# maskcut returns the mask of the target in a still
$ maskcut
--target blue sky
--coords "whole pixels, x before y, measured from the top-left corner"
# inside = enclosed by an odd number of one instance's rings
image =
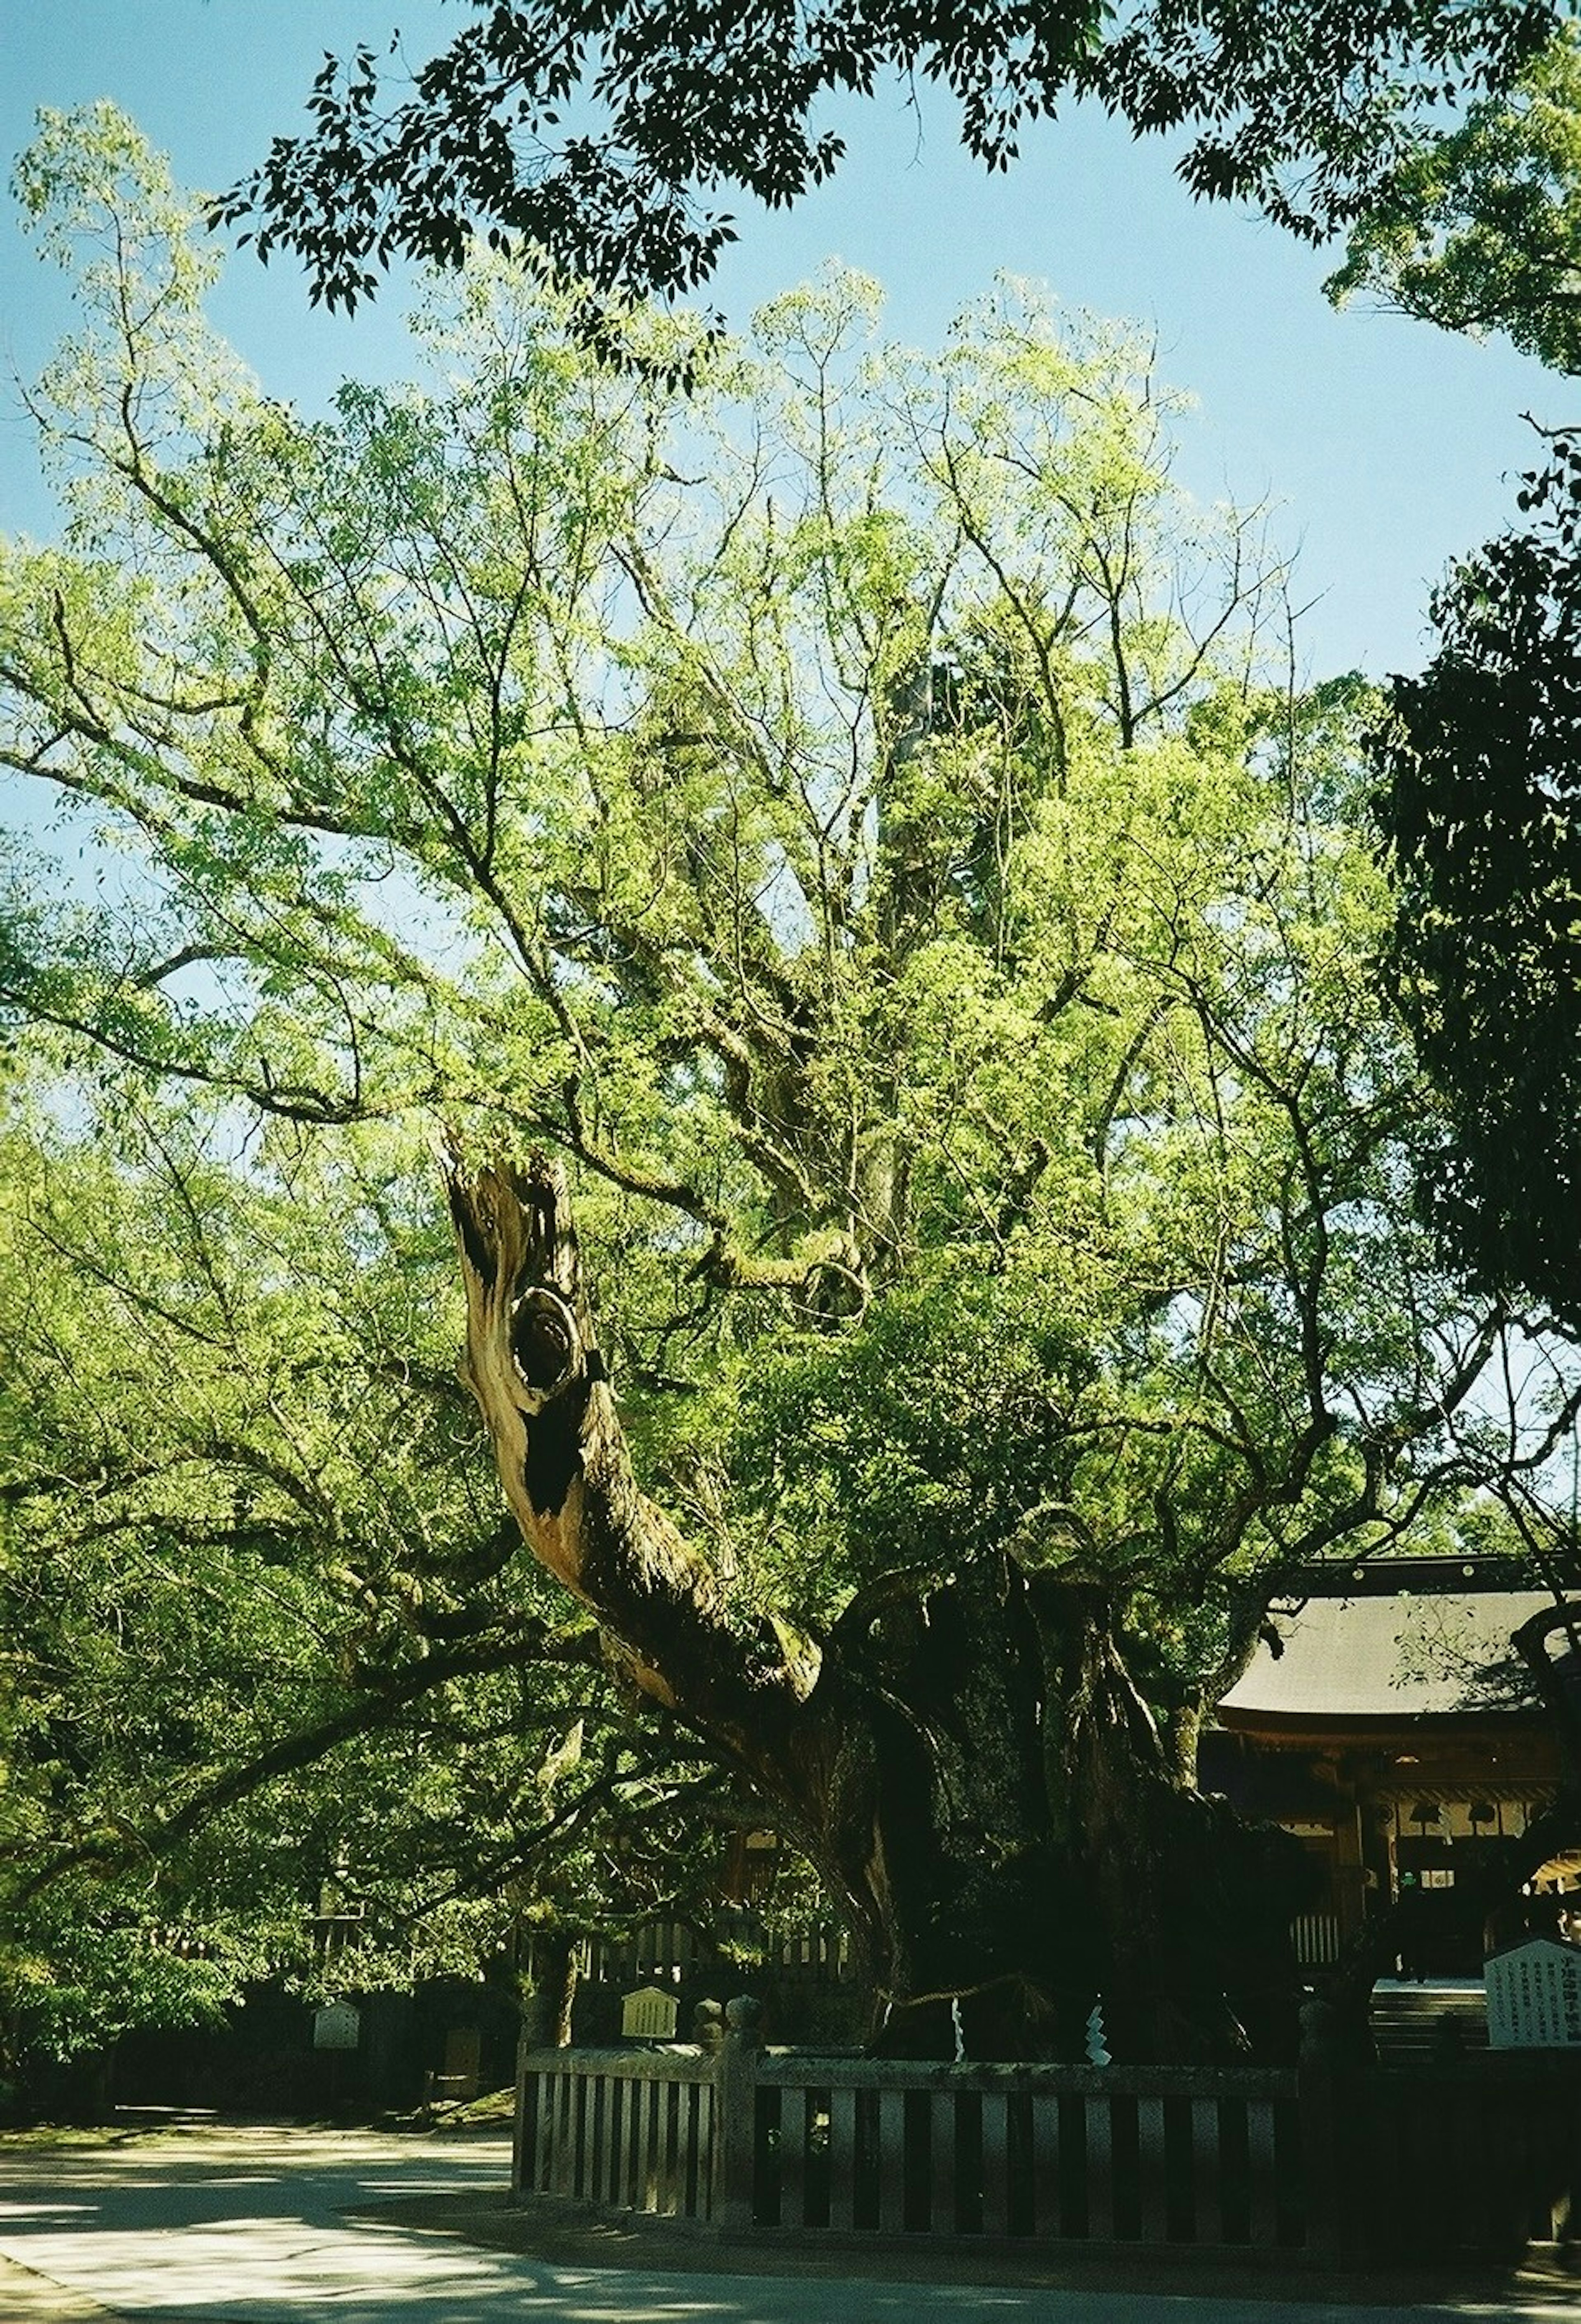
[[[945,104],[924,93],[920,115],[899,88],[840,116],[852,150],[836,180],[789,213],[749,217],[710,295],[732,321],[834,255],[877,275],[887,287],[892,330],[924,345],[1001,268],[1043,280],[1066,304],[1144,322],[1156,332],[1163,375],[1200,399],[1183,431],[1178,473],[1200,498],[1279,502],[1278,537],[1301,549],[1297,598],[1316,600],[1304,625],[1307,659],[1316,674],[1356,666],[1379,674],[1420,662],[1428,587],[1450,558],[1499,528],[1512,512],[1511,478],[1530,456],[1522,410],[1550,421],[1575,417],[1567,385],[1497,343],[1483,346],[1361,308],[1334,315],[1319,287],[1333,259],[1304,249],[1255,217],[1193,204],[1172,176],[1166,146],[1137,147],[1115,125],[1084,113],[1036,128],[1009,176],[989,179],[958,152]],[[0,0],[0,143],[8,161],[29,138],[35,109],[112,97],[133,115],[188,185],[213,189],[243,176],[274,134],[294,128],[321,54],[402,32],[409,54],[427,55],[463,19],[454,0]],[[275,394],[318,406],[342,376],[396,377],[405,367],[398,290],[347,320],[309,311],[301,278],[278,261],[267,272],[245,252],[229,266],[215,316]],[[36,372],[69,316],[60,288],[24,241],[9,202],[0,221],[0,365],[24,379]],[[13,395],[0,427],[0,528],[41,533],[51,519]]]

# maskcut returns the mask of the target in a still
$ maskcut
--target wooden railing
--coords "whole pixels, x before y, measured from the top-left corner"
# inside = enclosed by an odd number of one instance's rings
[[[712,2216],[717,2061],[699,2049],[671,2045],[657,2051],[600,2052],[557,2049],[526,2056],[519,2074],[515,2180],[517,2193],[552,2197],[599,2209],[705,2221]]]
[[[1095,2243],[1291,2246],[1302,2237],[1298,2112],[1293,2072],[1243,2071],[1199,2074],[1068,2067],[917,2063],[757,2051],[738,2031],[712,2050],[678,2044],[650,2052],[540,2052],[522,2061],[517,2147],[519,2193],[758,2235],[1030,2238]]]
[[[766,1922],[749,1908],[717,1912],[711,1931],[715,1941],[727,1941],[759,1960],[764,1974],[778,1984],[840,1985],[849,1980],[852,1967],[849,1934],[833,1923],[810,1923],[794,1925]],[[647,1923],[624,1939],[594,1939],[588,1948],[587,1973],[597,1982],[622,1987],[648,1983],[679,1987],[714,1956],[707,1951],[690,1923],[669,1918]]]
[[[1343,1942],[1339,1916],[1333,1912],[1322,1911],[1300,1914],[1291,1923],[1291,1933],[1296,1963],[1303,1969],[1328,1967],[1338,1960]]]
[[[961,2245],[1296,2253],[1352,2260],[1475,2252],[1514,2256],[1530,2243],[1566,2243],[1581,2228],[1581,2054],[1488,2052],[1401,2070],[1186,2070],[897,2061],[758,2049],[749,2005],[731,2004],[731,2027],[697,2044],[620,2052],[553,2050],[523,2056],[519,2095],[518,2194],[592,2214],[639,2214],[745,2240],[901,2238]]]
[[[757,2066],[751,2224],[814,2235],[917,2235],[1110,2244],[1293,2245],[1303,2233],[1295,2074],[1277,2071],[1198,2072],[1062,2067],[818,2060],[767,2054]]]
[[[1338,2079],[1333,2088],[1334,2131],[1326,2144],[1335,2158],[1335,2208],[1353,2245],[1418,2255],[1466,2252],[1515,2258],[1530,2246],[1574,2245],[1581,2236],[1581,2057],[1558,2052],[1484,2052],[1422,2067]]]

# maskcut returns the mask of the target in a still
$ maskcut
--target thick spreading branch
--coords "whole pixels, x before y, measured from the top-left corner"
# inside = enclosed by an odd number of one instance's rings
[[[453,1170],[449,1184],[468,1305],[465,1376],[491,1431],[502,1486],[526,1541],[541,1563],[597,1616],[641,1691],[712,1739],[773,1795],[795,1809],[815,1756],[812,1694],[820,1667],[816,1655],[789,1646],[768,1623],[740,1630],[731,1623],[719,1579],[638,1488],[581,1285],[578,1252],[565,1173],[558,1164],[537,1157],[526,1169]]]

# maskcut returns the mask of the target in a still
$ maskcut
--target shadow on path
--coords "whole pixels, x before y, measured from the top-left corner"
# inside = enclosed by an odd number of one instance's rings
[[[1320,2277],[1293,2267],[1097,2262],[933,2250],[733,2249],[618,2229],[554,2233],[508,2202],[508,2149],[503,2140],[217,2128],[89,2145],[36,2146],[0,2140],[0,2254],[59,2288],[68,2305],[0,2306],[0,2324],[90,2324],[92,2301],[131,2324],[1366,2324],[1434,2323],[1547,2324],[1578,2312],[1577,2282],[1530,2272],[1474,2281],[1385,2275]]]

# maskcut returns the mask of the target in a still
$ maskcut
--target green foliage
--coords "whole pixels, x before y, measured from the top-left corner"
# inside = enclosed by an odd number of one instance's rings
[[[1581,596],[1577,511],[1581,454],[1567,437],[1552,439],[1550,465],[1521,495],[1536,523],[1497,539],[1456,570],[1433,600],[1439,644],[1420,678],[1395,681],[1391,718],[1375,741],[1380,809],[1397,888],[1390,963],[1396,990],[1427,1068],[1447,1100],[1452,1135],[1428,1183],[1429,1206],[1456,1257],[1501,1289],[1521,1289],[1573,1322],[1581,1314],[1581,1261],[1573,1226],[1578,1193],[1575,1126],[1581,1105],[1577,899],[1581,894],[1581,825],[1576,816],[1581,690],[1576,632]]]
[[[1501,329],[1523,351],[1566,374],[1581,369],[1581,31],[1570,23],[1527,66],[1511,88],[1474,106],[1457,127],[1422,142],[1400,165],[1350,235],[1346,261],[1326,287],[1337,300],[1370,290],[1406,312],[1452,329],[1483,333]]]
[[[831,93],[869,94],[890,73],[939,87],[955,103],[965,148],[990,170],[1009,166],[1025,127],[1079,95],[1095,98],[1139,134],[1194,132],[1178,169],[1194,197],[1254,199],[1279,222],[1318,239],[1363,210],[1417,124],[1466,91],[1502,90],[1561,20],[1557,6],[1458,0],[1306,0],[1302,7],[1161,0],[1116,12],[1085,0],[985,0],[947,9],[875,0],[832,13],[791,5],[755,13],[706,0],[603,0],[572,17],[540,0],[477,0],[473,20],[414,76],[409,97],[391,104],[371,47],[345,69],[329,58],[308,101],[315,125],[304,137],[276,139],[263,167],[216,207],[220,221],[245,221],[262,256],[287,248],[305,260],[315,297],[353,308],[396,252],[453,267],[477,240],[545,258],[562,278],[601,294],[689,290],[705,279],[735,229],[731,216],[702,208],[726,186],[774,208],[792,202],[839,166],[844,142],[813,121]],[[584,318],[595,339],[610,327],[596,309]]]
[[[14,2071],[37,2057],[60,2063],[111,2051],[121,2035],[144,2027],[176,2028],[216,2024],[239,1984],[274,1966],[260,1945],[256,1919],[220,1938],[210,1929],[195,1952],[191,1938],[112,1915],[98,1886],[56,1888],[0,1941],[0,2054]]]
[[[139,2024],[199,2023],[251,1980],[282,1974],[308,1994],[510,1966],[524,1913],[591,1928],[673,1900],[679,1858],[703,1877],[720,1843],[709,1832],[676,1841],[698,1772],[636,1732],[582,1633],[553,1628],[547,1588],[500,1515],[453,1361],[457,1326],[450,1246],[421,1157],[364,1129],[280,1163],[237,1149],[234,1122],[202,1101],[169,1109],[123,1082],[110,1121],[60,1121],[15,1096],[4,1139],[0,1425],[0,2036],[11,2052],[72,2056]]]

